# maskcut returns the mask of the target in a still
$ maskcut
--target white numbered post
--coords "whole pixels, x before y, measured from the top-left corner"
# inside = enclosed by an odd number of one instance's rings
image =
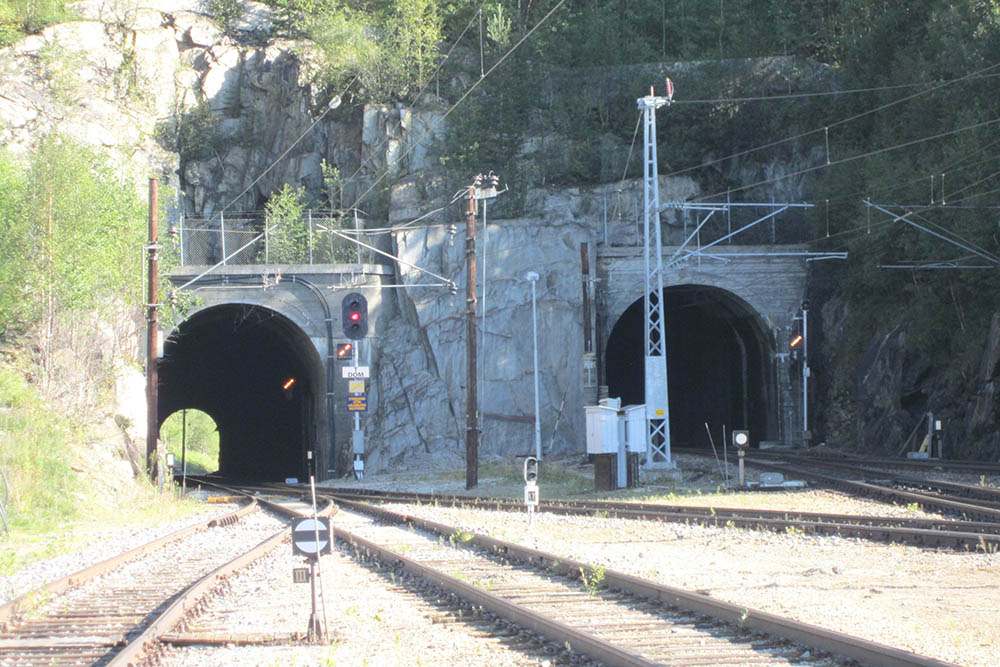
[[[525,482],[524,497],[524,502],[526,506],[529,517],[529,525],[533,525],[533,516],[539,505],[540,496],[537,484],[538,470],[538,459],[534,457],[527,457],[524,463],[524,478]]]

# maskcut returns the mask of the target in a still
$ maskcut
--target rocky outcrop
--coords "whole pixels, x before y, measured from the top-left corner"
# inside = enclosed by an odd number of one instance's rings
[[[246,2],[243,19],[223,32],[194,0],[154,0],[141,6],[88,0],[77,6],[87,20],[53,27],[0,53],[0,141],[21,152],[40,136],[57,129],[134,165],[144,189],[146,175],[163,175],[178,191],[178,212],[194,219],[259,210],[281,185],[303,186],[316,202],[328,195],[321,164],[336,165],[345,181],[329,205],[347,207],[361,199],[372,225],[392,224],[391,248],[403,261],[396,266],[398,281],[406,286],[385,299],[373,361],[368,469],[451,464],[464,460],[465,409],[464,234],[448,173],[441,167],[447,129],[446,100],[424,96],[418,109],[397,105],[329,108],[323,94],[312,86],[310,56],[304,45],[273,38],[268,7]],[[524,274],[538,272],[537,294],[541,421],[545,453],[579,452],[584,442],[580,244],[637,245],[642,192],[638,179],[621,179],[641,149],[608,130],[595,138],[588,158],[595,184],[567,184],[580,152],[565,130],[565,114],[586,113],[603,117],[623,99],[632,100],[668,73],[683,86],[701,77],[734,85],[756,76],[759,91],[782,90],[828,74],[823,67],[800,60],[776,58],[759,61],[729,61],[550,72],[539,78],[538,99],[517,157],[536,166],[537,175],[503,197],[518,200],[517,213],[499,220],[502,202],[487,204],[487,228],[479,231],[480,335],[481,454],[526,453],[534,446],[534,398],[531,356],[531,286]],[[822,159],[813,146],[795,146],[778,157],[717,162],[718,181],[756,182]],[[686,175],[661,178],[661,201],[686,200],[706,193],[706,184]],[[676,209],[662,213],[666,244],[682,242],[688,228]],[[768,195],[785,200],[803,200],[808,184],[800,178],[786,179]],[[458,293],[427,285],[443,278],[459,285]],[[743,132],[754,137],[763,127],[753,118]],[[726,122],[739,117],[739,108],[726,108]],[[712,165],[721,148],[704,152]],[[667,128],[686,112],[677,107]],[[892,367],[883,352],[874,359]]]
[[[822,333],[823,340],[814,362],[817,393],[823,432],[828,444],[857,449],[864,452],[896,456],[919,447],[926,433],[927,413],[943,424],[945,456],[993,460],[1000,456],[1000,437],[995,428],[1000,403],[997,396],[1000,383],[1000,313],[994,313],[982,346],[967,357],[935,361],[913,349],[906,343],[914,327],[922,326],[920,322],[901,322],[872,336],[858,355],[852,355],[847,344],[847,331],[853,316],[844,301],[835,296],[824,303],[815,330]]]
[[[540,410],[545,453],[577,451],[584,439],[582,383],[582,337],[568,333],[582,331],[582,298],[578,281],[565,278],[580,274],[580,243],[589,242],[593,230],[579,222],[565,220],[560,224],[530,218],[489,222],[487,232],[478,232],[479,269],[485,272],[485,296],[481,295],[477,306],[481,322],[478,349],[482,456],[530,452],[534,445],[534,401],[532,352],[531,284],[524,276],[531,270],[540,274],[536,289],[538,320],[539,366],[544,369],[540,384]],[[396,232],[396,250],[405,264],[400,264],[400,280],[413,286],[398,296],[408,314],[393,320],[390,346],[398,353],[400,340],[410,362],[400,368],[397,358],[381,365],[377,381],[382,390],[380,413],[400,402],[403,393],[405,409],[424,416],[418,441],[458,462],[464,457],[465,373],[465,292],[451,294],[447,288],[425,287],[429,277],[416,266],[462,285],[464,268],[464,230],[452,237],[446,225]],[[410,383],[421,391],[407,390],[400,377],[414,373]],[[388,451],[397,451],[405,438],[396,446],[388,436],[383,441]],[[445,431],[433,432],[436,424]]]

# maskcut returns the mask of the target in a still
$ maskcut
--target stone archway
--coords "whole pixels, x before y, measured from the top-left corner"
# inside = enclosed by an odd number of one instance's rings
[[[742,299],[723,289],[701,285],[676,285],[664,289],[664,313],[672,446],[680,447],[709,447],[706,422],[718,447],[723,430],[750,428],[754,442],[777,438],[776,402],[777,396],[772,359],[773,344],[759,316]],[[621,396],[623,405],[644,403],[644,317],[642,298],[627,307],[613,327],[605,350],[606,378],[610,397]]]
[[[263,480],[282,480],[288,477],[308,477],[306,451],[315,450],[318,470],[326,470],[326,448],[317,447],[325,412],[325,375],[322,362],[310,338],[292,320],[266,307],[248,304],[226,304],[208,307],[195,313],[168,336],[159,368],[159,422],[181,408],[196,408],[212,416],[219,429],[219,470],[224,475]]]

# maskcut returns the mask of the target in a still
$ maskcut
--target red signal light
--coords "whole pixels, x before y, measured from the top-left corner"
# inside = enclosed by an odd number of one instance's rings
[[[350,321],[354,322],[358,322],[361,318],[361,314],[357,311],[354,311],[350,313],[349,317]]]

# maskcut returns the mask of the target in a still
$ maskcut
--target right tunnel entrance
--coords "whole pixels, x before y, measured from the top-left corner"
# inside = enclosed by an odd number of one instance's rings
[[[778,439],[776,389],[769,338],[759,318],[750,306],[730,292],[714,287],[698,285],[664,287],[664,321],[667,363],[671,442],[676,447],[710,447],[707,424],[717,447],[721,448],[722,429],[750,429],[752,442]],[[605,354],[606,381],[610,397],[621,397],[623,405],[645,403],[644,352],[645,315],[642,298],[629,305],[610,332]]]

